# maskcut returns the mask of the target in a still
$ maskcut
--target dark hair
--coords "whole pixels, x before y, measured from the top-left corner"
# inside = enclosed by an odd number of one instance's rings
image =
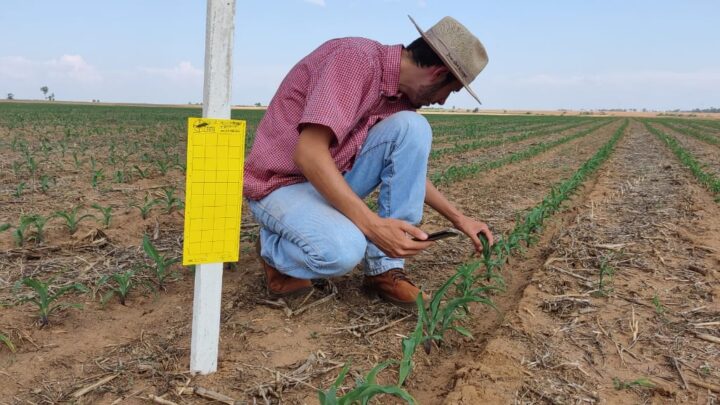
[[[417,66],[421,67],[442,66],[446,66],[442,60],[428,44],[423,37],[419,37],[407,46],[405,49],[409,51],[414,62]],[[458,79],[449,71],[443,84],[447,84]]]

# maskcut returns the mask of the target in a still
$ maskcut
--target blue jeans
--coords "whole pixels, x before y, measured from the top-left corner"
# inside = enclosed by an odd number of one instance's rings
[[[307,279],[336,277],[348,273],[362,261],[365,275],[378,275],[391,269],[404,267],[404,259],[390,258],[365,237],[353,222],[329,204],[308,181],[279,188],[259,201],[248,200],[248,205],[254,216],[260,224],[261,255],[266,262],[282,273],[296,278]],[[361,198],[366,198],[379,184],[378,215],[382,217],[401,219],[415,225],[419,223],[422,217],[425,193],[428,160],[432,136],[430,127],[426,119],[417,113],[405,111],[393,114],[372,127],[351,170],[344,174],[344,178],[355,193]]]

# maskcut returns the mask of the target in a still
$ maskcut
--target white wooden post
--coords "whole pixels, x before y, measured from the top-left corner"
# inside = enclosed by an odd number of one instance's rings
[[[229,119],[231,115],[230,101],[231,91],[232,54],[234,30],[235,0],[208,0],[207,5],[203,111],[203,118],[212,118]],[[217,366],[220,322],[223,263],[198,264],[195,268],[195,278],[190,363],[190,372],[208,374],[217,371]]]

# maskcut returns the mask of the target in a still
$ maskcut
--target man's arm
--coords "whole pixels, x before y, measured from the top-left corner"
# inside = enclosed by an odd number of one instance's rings
[[[487,238],[491,245],[495,242],[492,234],[486,223],[476,221],[462,214],[453,204],[449,202],[441,192],[427,179],[426,182],[426,192],[425,203],[450,221],[456,229],[460,230],[471,238],[477,252],[482,252],[482,245],[477,235],[481,231]]]
[[[293,157],[295,163],[303,174],[328,202],[347,217],[379,248],[391,257],[404,257],[411,256],[430,246],[431,242],[423,242],[413,241],[408,235],[420,239],[424,239],[428,236],[421,230],[404,221],[390,218],[382,218],[368,208],[364,202],[354,193],[337,168],[328,148],[335,137],[331,129],[321,125],[307,125],[302,130]]]

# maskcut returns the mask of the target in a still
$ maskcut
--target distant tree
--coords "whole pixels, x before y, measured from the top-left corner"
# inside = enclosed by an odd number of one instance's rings
[[[46,98],[50,101],[55,101],[55,97],[54,93],[52,93]]]
[[[44,86],[40,88],[40,89],[44,96],[44,98],[47,98],[47,94],[49,90],[47,86]]]
[[[256,102],[254,105],[257,107],[261,107],[262,106],[261,102]]]
[[[477,107],[475,107],[472,111],[473,113],[477,113],[479,112],[479,108]]]
[[[9,100],[13,100],[14,98],[14,94],[12,93],[8,93],[7,95],[7,99]]]

